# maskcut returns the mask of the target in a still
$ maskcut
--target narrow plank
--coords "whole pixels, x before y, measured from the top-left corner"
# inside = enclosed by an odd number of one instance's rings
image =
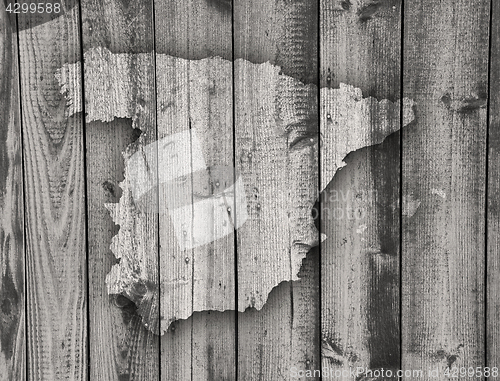
[[[314,200],[318,191],[317,164],[318,107],[315,87],[303,84],[317,84],[317,27],[318,11],[316,2],[304,1],[285,1],[269,2],[255,0],[251,1],[234,1],[235,74],[235,109],[236,163],[245,185],[246,200],[248,204],[248,220],[237,231],[238,287],[238,311],[244,311],[248,305],[261,311],[249,310],[238,315],[238,380],[266,379],[273,380],[289,379],[291,368],[304,369],[319,368],[319,279],[313,275],[318,273],[318,256],[311,255],[307,266],[303,266],[301,274],[305,280],[286,282],[281,280],[298,279],[298,258],[304,257],[310,248],[319,242],[319,235],[303,216],[310,214],[307,209],[309,200]],[[248,63],[265,63],[257,66]],[[271,292],[269,285],[276,286]]]
[[[25,285],[24,214],[23,187],[22,180],[23,174],[22,169],[20,101],[19,87],[18,60],[17,25],[15,16],[6,12],[4,2],[0,6],[0,77],[0,103],[2,107],[0,111],[0,184],[0,259],[1,266],[0,299],[1,306],[0,317],[0,380],[26,380],[25,321]]]
[[[400,97],[401,13],[401,1],[372,2],[363,0],[339,1],[321,1],[320,12],[320,102],[323,108],[320,113],[320,129],[323,136],[332,135],[332,140],[326,140],[320,153],[322,189],[321,202],[321,232],[327,236],[321,247],[322,315],[323,366],[330,374],[359,367],[375,371],[383,369],[394,371],[400,368],[399,291],[399,194],[400,158],[399,135],[393,134],[380,145],[361,149],[349,155],[345,160],[347,166],[336,173],[328,170],[342,146],[356,140],[364,141],[366,146],[379,143],[378,139],[400,128],[399,103],[378,103],[383,99],[395,100]],[[343,83],[361,89],[363,97],[371,96],[376,99],[346,99],[341,91],[336,91]],[[356,120],[355,124],[348,128],[350,120]]]
[[[403,130],[403,177],[403,194],[411,195],[419,204],[412,217],[402,222],[402,368],[425,371],[423,379],[431,379],[428,370],[440,373],[440,378],[447,367],[480,367],[485,365],[484,341],[485,337],[485,283],[485,189],[488,59],[488,30],[490,1],[484,0],[472,3],[464,0],[432,2],[418,0],[405,3],[404,64],[404,95],[415,100],[416,123],[412,128]]]
[[[150,94],[151,104],[146,108],[149,112],[142,121],[143,125],[134,130],[130,119],[115,118],[111,115],[111,122],[93,121],[86,124],[87,199],[88,231],[89,304],[90,380],[159,380],[159,337],[145,328],[132,301],[123,296],[108,296],[106,284],[106,277],[116,260],[110,249],[110,245],[119,228],[113,222],[109,212],[105,207],[105,203],[117,203],[122,194],[118,184],[123,181],[124,161],[122,154],[138,137],[139,130],[147,130],[151,141],[156,140],[155,107],[156,109],[154,78],[141,78]],[[82,0],[82,38],[84,51],[94,48],[104,47],[115,53],[136,54],[142,52],[149,54],[149,67],[154,68],[152,13],[153,1],[133,2],[114,0],[102,2],[94,0]],[[127,82],[139,81],[136,70],[127,71]],[[157,224],[157,216],[150,215],[151,225]],[[91,102],[91,94],[87,94],[85,102]],[[117,77],[123,80],[125,73],[121,72]],[[153,235],[151,243],[156,244],[157,238]],[[91,89],[93,85],[89,83],[84,89]],[[153,260],[157,251],[152,251]]]
[[[235,310],[234,234],[220,235],[223,220],[214,204],[203,204],[203,199],[220,197],[220,192],[233,182],[232,64],[227,60],[232,60],[231,3],[223,1],[192,0],[169,2],[157,1],[155,5],[156,45],[157,54],[158,113],[159,139],[176,134],[191,139],[190,153],[179,147],[177,153],[186,160],[191,160],[191,174],[187,174],[188,181],[178,186],[177,193],[160,186],[160,229],[161,280],[166,289],[161,289],[162,301],[169,300],[173,310],[182,311],[189,302],[193,312],[200,311],[187,320],[173,323],[161,340],[162,378],[181,380],[235,380],[235,313],[229,311],[222,314],[209,311],[216,305],[222,310]],[[207,243],[183,244],[174,234],[176,219],[161,211],[178,204],[185,194],[193,194],[193,199],[182,204],[186,209],[192,202],[191,212],[184,228],[185,236],[195,241],[203,231]],[[206,169],[196,166],[195,161],[200,155]],[[167,162],[159,166],[168,172]],[[175,282],[182,279],[186,281],[183,286]],[[166,329],[172,321],[168,320],[162,328]],[[213,60],[208,57],[222,57]],[[172,169],[172,177],[177,169]]]
[[[26,270],[28,378],[40,380],[85,380],[87,376],[87,326],[85,201],[83,128],[81,115],[66,118],[67,103],[60,91],[55,74],[63,64],[80,60],[79,9],[75,7],[62,16],[54,18],[48,13],[19,15],[20,32],[19,37],[23,132],[24,178],[26,194],[26,237],[27,241]]]
[[[487,227],[487,298],[486,353],[486,367],[498,367],[500,363],[500,323],[498,317],[500,313],[500,187],[499,181],[500,177],[500,65],[500,3],[492,2],[491,46],[490,79],[489,129],[488,162]]]

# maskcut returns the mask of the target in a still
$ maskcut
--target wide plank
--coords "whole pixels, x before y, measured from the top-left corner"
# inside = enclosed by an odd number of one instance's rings
[[[400,368],[399,291],[399,242],[400,152],[399,135],[396,131],[401,128],[400,102],[391,102],[400,98],[401,50],[401,1],[372,2],[363,0],[345,1],[324,1],[320,4],[320,81],[322,88],[320,94],[320,127],[322,135],[330,135],[331,139],[325,139],[320,153],[322,190],[319,216],[321,220],[321,233],[326,235],[326,239],[321,245],[321,287],[322,361],[326,376],[350,379],[349,370],[360,367],[373,372],[382,369],[394,371]],[[345,159],[343,154],[353,141],[360,141],[359,148],[366,147],[349,154]],[[349,97],[339,90],[349,86],[359,89]],[[331,166],[335,159],[345,160],[346,166],[341,169]],[[404,104],[406,114],[410,114],[411,103],[407,100]],[[411,117],[407,116],[404,122],[408,123]]]
[[[416,0],[405,3],[403,93],[415,101],[416,123],[402,132],[402,193],[411,196],[413,204],[403,205],[403,214],[410,214],[402,222],[402,368],[424,372],[420,379],[443,378],[447,367],[481,367],[485,365],[485,233],[486,150],[488,74],[488,30],[490,1],[445,0],[437,2]]]
[[[161,330],[166,330],[175,318],[184,318],[200,310],[187,320],[173,323],[162,338],[162,376],[174,380],[235,380],[235,374],[235,253],[233,229],[228,221],[234,208],[230,193],[234,181],[233,146],[233,90],[231,2],[204,0],[155,1],[158,99],[158,139],[173,137],[180,140],[177,145],[171,146],[179,160],[192,163],[182,183],[177,176],[179,166],[172,167],[169,157],[158,164],[164,173],[160,177],[176,183],[159,185],[161,278],[161,300],[169,303],[161,309],[166,313]],[[210,310],[228,311],[221,314]],[[185,147],[181,141],[189,142]],[[161,158],[167,157],[159,152]]]
[[[80,40],[78,7],[74,7],[57,18],[58,3],[63,9],[70,4],[49,2],[52,12],[22,14],[17,18],[20,26],[19,43],[22,104],[26,244],[27,350],[28,378],[39,380],[86,380],[88,376],[87,339],[87,284],[86,259],[84,133],[82,115],[67,117],[69,107],[59,89],[56,71],[64,64],[80,61]],[[76,76],[70,80],[78,81]]]
[[[291,378],[291,368],[304,369],[319,368],[319,261],[319,256],[312,254],[300,273],[304,279],[299,280],[298,274],[303,259],[311,248],[319,243],[319,236],[311,217],[313,204],[318,192],[317,151],[318,134],[317,63],[317,30],[318,10],[316,2],[304,1],[287,2],[243,1],[235,0],[234,7],[235,91],[235,153],[237,169],[243,180],[248,214],[247,219],[237,232],[238,310],[246,312],[238,314],[238,380],[286,380]],[[255,66],[248,62],[263,64]]]
[[[132,126],[132,119],[115,118],[108,122],[88,121],[85,126],[86,140],[88,245],[89,291],[89,310],[90,380],[159,380],[159,337],[145,328],[137,311],[137,307],[132,300],[122,295],[107,295],[106,277],[116,260],[110,249],[111,242],[120,227],[115,225],[105,204],[118,202],[122,194],[119,184],[123,180],[124,164],[123,152],[137,139],[142,130],[148,130],[150,142],[156,140],[155,114],[156,110],[154,74],[147,78],[139,78],[135,69],[116,76],[126,83],[143,80],[147,91],[151,94],[146,126]],[[104,2],[93,0],[81,0],[83,48],[85,52],[93,48],[104,47],[115,53],[146,53],[146,65],[154,69],[153,41],[154,37],[152,14],[153,1],[133,2],[114,0]],[[155,229],[151,230],[151,241],[156,244]],[[157,223],[157,216],[150,215],[151,225]],[[153,261],[159,252],[154,250],[151,254]],[[83,87],[88,91],[93,85],[89,83]],[[92,102],[90,94],[85,97],[88,102]]]

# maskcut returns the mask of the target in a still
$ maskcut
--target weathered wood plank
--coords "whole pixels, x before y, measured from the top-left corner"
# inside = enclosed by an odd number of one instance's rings
[[[489,128],[488,165],[487,222],[487,298],[486,353],[486,366],[499,368],[500,360],[500,307],[500,178],[500,3],[493,1],[492,6],[491,44],[490,81]]]
[[[17,31],[16,19],[14,15],[7,13],[3,2],[0,7],[0,106],[0,159],[0,263],[1,269],[0,298],[0,381],[26,380],[25,293],[24,283],[25,275],[24,219],[23,182],[21,140],[21,130]]]
[[[137,139],[139,130],[133,130],[131,120],[118,118],[110,122],[93,121],[86,124],[87,195],[88,235],[89,301],[90,380],[152,380],[159,379],[159,337],[144,327],[134,305],[130,300],[123,296],[109,296],[106,288],[105,279],[116,259],[109,248],[113,236],[117,234],[117,228],[112,220],[109,212],[105,207],[104,203],[117,203],[121,195],[121,191],[118,185],[123,179],[124,163],[122,152]],[[154,68],[153,42],[154,34],[152,23],[152,1],[132,2],[113,0],[103,2],[94,0],[82,0],[82,36],[84,51],[99,47],[105,47],[115,53],[133,53],[145,52],[149,53],[149,67]],[[123,82],[134,82],[142,80],[151,96],[146,118],[148,125],[136,127],[148,131],[150,141],[156,139],[155,108],[156,108],[154,78],[139,78],[135,69],[127,72],[120,72],[117,77]],[[151,240],[155,244],[157,239],[154,235],[157,230],[153,228]],[[157,224],[155,215],[150,215],[151,225]],[[150,254],[154,258],[158,251],[154,251]],[[84,88],[91,89],[93,84],[89,84]],[[86,96],[87,102],[91,102],[90,96]]]
[[[323,244],[322,281],[323,286],[322,303],[323,366],[332,372],[361,367],[375,371],[381,368],[395,370],[399,361],[399,324],[397,311],[399,306],[398,287],[399,274],[398,263],[398,238],[399,158],[399,136],[397,132],[400,128],[400,102],[378,101],[373,98],[362,98],[361,90],[341,84],[340,89],[322,89],[320,94],[321,100],[321,130],[324,136],[321,157],[321,169],[322,181],[332,178],[322,196],[323,203],[321,207],[322,233],[328,236]],[[405,98],[403,102],[403,125],[408,124],[413,118],[411,111],[411,101]],[[345,159],[347,166],[332,174],[329,165]],[[377,178],[373,178],[378,168],[391,168]],[[345,149],[357,141],[357,149]]]
[[[403,193],[418,201],[418,207],[412,216],[403,220],[402,235],[402,366],[406,369],[425,371],[423,379],[433,379],[427,372],[429,368],[443,372],[447,366],[466,367],[484,367],[485,314],[484,299],[485,226],[486,104],[488,65],[488,30],[490,1],[484,0],[472,2],[447,0],[436,2],[417,0],[405,3],[404,62],[404,95],[415,99],[416,124],[411,128],[403,130],[402,169]]]
[[[162,373],[167,379],[186,380],[235,380],[235,312],[222,313],[208,312],[215,307],[220,311],[235,310],[234,233],[221,234],[227,218],[219,214],[231,214],[216,205],[217,200],[224,201],[222,194],[233,182],[233,165],[232,66],[228,61],[232,59],[231,3],[224,1],[200,0],[170,2],[155,1],[156,50],[167,55],[157,55],[158,111],[159,138],[177,134],[191,140],[187,153],[177,147],[177,152],[185,161],[191,161],[191,173],[186,174],[186,183],[174,186],[179,193],[160,185],[160,211],[179,207],[180,214],[175,218],[173,213],[160,215],[160,249],[161,259],[162,301],[169,300],[172,308],[182,314],[187,302],[191,305],[191,311],[204,311],[193,315],[189,320],[174,324],[162,338]],[[184,217],[188,217],[182,230],[184,237],[175,236],[174,231]],[[160,163],[166,177],[175,177],[176,170]],[[167,329],[172,314],[168,314],[162,322]],[[194,195],[192,199],[180,201],[190,194]],[[195,164],[197,158],[204,164],[200,167]],[[173,60],[168,55],[186,59]],[[214,60],[206,57],[223,57]]]
[[[328,87],[337,88],[340,83],[345,83],[361,89],[364,96],[369,96],[394,100],[400,98],[401,14],[401,0],[374,1],[368,0],[338,0],[330,1],[322,0],[320,8],[321,47],[320,78],[321,87]]]
[[[248,311],[238,315],[238,380],[266,379],[273,380],[289,379],[291,367],[302,369],[319,367],[319,333],[319,279],[312,280],[319,263],[315,262],[303,268],[305,281],[279,283],[283,280],[296,279],[302,258],[319,240],[319,235],[308,217],[319,188],[317,173],[318,106],[315,86],[304,86],[304,82],[317,84],[317,27],[318,11],[316,2],[304,1],[290,2],[286,1],[268,2],[256,1],[234,1],[235,65],[235,113],[236,164],[245,184],[246,201],[248,205],[248,220],[237,230],[238,288],[238,310],[243,311],[248,305],[259,309],[266,303],[261,311]],[[270,62],[257,67],[249,65],[239,58],[255,63]],[[268,299],[267,295],[276,286]]]
[[[55,73],[63,64],[77,62],[80,58],[80,43],[78,6],[55,19],[49,14],[19,14],[20,29],[19,40],[22,105],[24,170],[27,251],[26,260],[27,328],[28,378],[40,380],[87,380],[87,327],[85,198],[83,137],[84,133],[81,115],[68,118],[66,101],[60,91]]]
[[[332,129],[331,139],[325,140],[321,153],[321,179],[323,192],[320,205],[321,231],[326,237],[321,249],[323,367],[330,372],[340,371],[358,367],[374,370],[382,368],[394,370],[400,368],[399,295],[399,160],[400,156],[399,135],[393,133],[383,144],[357,151],[346,158],[347,166],[335,174],[336,168],[329,168],[336,157],[353,141],[363,141],[360,147],[380,143],[384,137],[400,128],[400,102],[375,101],[386,98],[393,100],[400,98],[401,10],[400,1],[373,2],[363,0],[339,1],[321,1],[320,16],[320,81],[322,88],[320,94],[321,109],[320,116],[322,134]],[[371,96],[377,99],[363,99],[360,94],[351,99],[335,88],[351,85],[362,90],[363,96]],[[406,102],[405,113],[409,112],[410,103]],[[412,118],[407,116],[405,124]]]

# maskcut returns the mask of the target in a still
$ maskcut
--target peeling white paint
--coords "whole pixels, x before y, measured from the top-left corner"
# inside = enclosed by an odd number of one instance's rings
[[[356,231],[359,234],[363,234],[367,228],[367,225],[363,224],[364,225],[359,225]]]
[[[431,194],[437,195],[443,199],[446,199],[446,194],[443,189],[432,188],[431,190]]]
[[[238,274],[239,311],[245,311],[246,307],[262,308],[271,290],[283,281],[297,280],[301,264],[310,248],[327,237],[316,230],[311,212],[318,194],[331,181],[349,153],[382,142],[386,137],[400,128],[400,101],[378,100],[371,97],[363,98],[361,90],[349,85],[341,84],[339,89],[321,88],[320,107],[321,148],[316,139],[300,140],[300,113],[295,108],[297,94],[316,94],[315,86],[302,84],[297,79],[280,74],[280,68],[269,63],[255,64],[240,59],[235,61],[235,72],[249,81],[237,84],[253,95],[252,105],[239,104],[242,114],[238,123],[261,121],[262,127],[253,125],[243,126],[254,131],[257,146],[240,158],[248,167],[242,178],[249,208],[249,221],[239,229],[249,229],[246,234],[254,247],[240,250],[238,256],[252,255],[247,262],[250,267]],[[145,108],[156,104],[148,82],[154,77],[150,65],[150,54],[114,54],[102,47],[85,52],[86,108],[88,122],[95,120],[110,121],[116,118],[131,118],[133,127],[141,129],[147,135],[153,127],[148,117],[152,111]],[[156,83],[162,90],[157,99],[160,112],[171,115],[181,115],[196,124],[205,124],[207,109],[204,93],[226,97],[233,87],[224,84],[224,75],[233,73],[233,63],[219,58],[191,61],[160,54],[156,56],[157,65],[179,74],[188,69],[192,75],[189,83],[160,72]],[[120,229],[111,246],[113,253],[122,261],[113,267],[107,278],[108,293],[131,295],[137,282],[146,282],[154,248],[149,246],[147,219],[133,202],[131,162],[135,156],[129,147],[125,156],[126,164],[125,180],[121,183],[123,194],[118,204],[106,205]],[[153,295],[139,308],[146,325],[154,327],[159,317],[152,316],[151,304],[161,299],[163,322],[160,332],[164,332],[172,321],[188,318],[194,311],[230,309],[235,303],[218,295],[198,295],[206,304],[184,303],[181,295],[191,295],[189,274],[161,281],[161,296]],[[80,81],[68,78],[79,78],[80,68],[78,63],[64,65],[56,75],[67,102],[66,116],[70,116],[82,110]],[[413,121],[412,101],[406,98],[403,102],[403,126]],[[322,184],[318,187],[317,159],[310,168],[307,157],[316,157],[320,148],[322,153]],[[180,271],[191,264],[189,257],[172,255],[171,265]],[[403,201],[405,215],[413,215],[420,204],[419,199]],[[210,250],[198,252],[197,263],[210,263]],[[272,269],[271,276],[258,277],[263,268]],[[183,103],[188,98],[184,92],[189,92],[191,103],[188,111]],[[356,232],[363,235],[367,225],[358,225]],[[199,151],[203,151],[206,140],[201,136]],[[292,147],[289,143],[291,136],[299,142]],[[273,256],[255,256],[273,251]],[[258,189],[258,202],[254,198],[254,189]],[[140,140],[136,151],[144,148]],[[198,271],[196,281],[203,274]],[[212,126],[200,126],[206,130]]]

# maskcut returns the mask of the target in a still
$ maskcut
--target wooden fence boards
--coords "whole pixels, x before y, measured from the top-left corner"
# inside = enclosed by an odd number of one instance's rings
[[[123,153],[132,142],[137,139],[139,130],[133,130],[131,120],[118,118],[110,122],[95,121],[89,122],[85,125],[87,151],[86,155],[87,171],[88,262],[89,274],[89,308],[90,380],[152,380],[159,379],[159,337],[144,327],[132,302],[122,296],[108,296],[105,279],[116,259],[109,248],[113,237],[119,229],[112,220],[110,213],[105,207],[105,203],[117,203],[122,193],[118,184],[123,180],[124,164]],[[154,58],[153,51],[154,35],[152,15],[153,1],[139,3],[114,0],[103,2],[91,0],[81,0],[83,43],[83,50],[87,51],[92,48],[105,47],[115,53],[149,53],[149,67],[154,68]],[[153,102],[148,108],[152,121],[156,110],[154,78],[150,78],[149,91],[153,96]],[[123,79],[125,73],[119,73],[117,78],[134,83],[139,77]],[[156,140],[155,123],[152,124],[153,134],[150,140]],[[153,214],[150,218],[157,218]]]
[[[489,87],[490,91],[489,116],[488,167],[487,220],[487,270],[486,329],[486,367],[497,367],[500,362],[500,250],[500,154],[500,19],[500,3],[493,1],[492,6],[491,24],[490,69],[490,80]]]
[[[395,370],[400,369],[399,328],[399,195],[400,158],[399,135],[393,134],[380,145],[361,149],[346,157],[347,166],[338,171],[332,179],[328,171],[335,161],[330,155],[326,145],[344,141],[349,134],[357,135],[350,140],[364,138],[369,145],[377,143],[377,134],[386,129],[385,124],[389,120],[387,134],[400,128],[399,108],[395,105],[387,107],[380,103],[384,98],[395,100],[400,98],[401,50],[401,6],[399,1],[376,2],[360,1],[321,1],[320,16],[320,48],[321,86],[320,101],[323,108],[320,112],[320,123],[322,136],[332,135],[333,141],[323,141],[324,146],[320,153],[322,186],[326,186],[321,197],[321,233],[327,236],[321,247],[321,265],[323,366],[331,372],[358,367],[374,370],[381,368]],[[358,120],[363,114],[356,115],[358,101],[346,106],[351,114],[347,119],[354,119],[358,125],[367,125],[362,131],[343,129],[345,113],[337,104],[342,93],[331,91],[342,84],[351,85],[362,90],[362,97],[372,96],[378,100],[364,101],[369,109],[365,119]]]
[[[488,77],[488,41],[489,1],[448,1],[437,2],[419,1],[404,2],[404,95],[415,100],[416,123],[411,128],[403,130],[403,195],[410,195],[421,202],[414,215],[405,221],[402,230],[402,366],[406,369],[420,369],[424,371],[424,379],[432,378],[426,373],[431,368],[443,372],[447,366],[466,367],[484,366],[485,356],[484,349],[485,233],[486,100]]]
[[[1,106],[0,113],[0,249],[0,265],[2,279],[0,283],[0,381],[26,380],[25,293],[25,265],[23,181],[22,156],[18,55],[17,28],[16,18],[5,11],[5,5],[0,3],[0,102]]]
[[[305,1],[289,2],[234,1],[235,78],[235,153],[237,169],[244,181],[249,220],[237,231],[238,286],[238,308],[241,312],[249,303],[262,311],[248,310],[238,315],[238,380],[263,379],[288,379],[292,366],[301,369],[319,367],[317,336],[319,312],[318,283],[305,275],[306,281],[280,283],[280,275],[288,271],[286,280],[296,276],[295,260],[297,240],[304,240],[304,249],[313,243],[308,239],[318,240],[320,236],[309,237],[308,233],[297,237],[293,223],[297,210],[290,210],[290,199],[296,199],[299,209],[299,199],[313,199],[317,193],[317,173],[312,169],[317,167],[317,150],[313,144],[302,146],[303,141],[317,141],[317,88],[302,83],[317,83],[317,3]],[[309,264],[303,271],[314,275],[315,266]],[[300,142],[298,150],[291,149],[293,139]],[[287,134],[290,140],[285,146],[280,143]],[[269,284],[276,286],[267,298]],[[284,76],[294,78],[289,86]],[[251,64],[268,62],[259,66]],[[279,125],[280,117],[285,125]],[[285,261],[288,252],[290,262]]]
[[[85,380],[87,376],[87,292],[85,211],[84,152],[83,139],[84,133],[81,115],[66,119],[67,105],[58,85],[55,73],[63,64],[80,61],[80,41],[78,8],[74,8],[60,17],[52,19],[50,13],[19,15],[19,22],[22,30],[19,34],[19,43],[22,103],[25,204],[26,251],[27,343],[28,378],[39,380]]]
[[[183,1],[67,0],[59,15],[18,14],[19,23],[0,5],[0,361],[0,380],[295,380],[292,370],[346,369],[350,368],[423,370],[418,379],[432,379],[429,369],[443,373],[446,367],[498,367],[500,334],[499,315],[499,127],[499,6],[494,0],[334,1],[189,0]],[[233,234],[219,236],[227,219],[213,206],[195,202],[210,199],[231,181],[234,167],[244,183],[248,220]],[[176,172],[165,165],[165,148],[156,142],[180,134],[184,140],[177,154],[190,163],[191,173],[179,180],[179,189],[161,182]],[[137,202],[132,188],[142,181],[131,168],[134,153],[142,154],[158,190]],[[141,271],[121,291],[124,295],[109,295],[127,271],[123,253],[134,259]],[[184,242],[177,232],[174,206],[189,206]],[[210,243],[188,246],[201,230],[212,237]],[[319,209],[321,221],[315,221],[327,238],[318,248],[319,236],[311,222]],[[198,152],[208,167],[198,172],[194,163]],[[339,152],[346,151],[346,166],[337,172]],[[231,219],[241,211],[231,203],[226,210]],[[319,190],[323,191],[314,211],[309,209]],[[346,107],[350,95],[359,109]],[[82,65],[80,51],[88,53]]]
[[[234,235],[217,236],[223,222],[219,218],[214,206],[202,205],[203,197],[218,196],[225,186],[230,186],[233,179],[233,89],[231,5],[222,1],[194,0],[193,1],[155,2],[158,99],[158,118],[159,138],[174,134],[188,133],[191,140],[191,152],[183,152],[182,157],[192,161],[192,174],[186,177],[185,194],[194,194],[192,209],[193,217],[184,229],[185,235],[195,240],[197,232],[204,231],[197,226],[203,222],[210,225],[206,233],[212,236],[211,242],[199,245],[182,247],[175,235],[166,232],[165,226],[177,222],[168,215],[160,216],[160,228],[163,235],[160,240],[161,270],[162,284],[168,285],[161,292],[163,302],[176,293],[178,299],[173,300],[174,308],[182,311],[186,303],[191,303],[191,313],[200,310],[187,320],[176,323],[167,331],[162,341],[162,377],[181,380],[235,380],[235,292]],[[160,193],[160,212],[184,197],[182,192],[173,197],[166,191]],[[207,168],[200,171],[193,163],[199,153]],[[210,310],[232,310],[221,314]],[[230,180],[229,185],[222,177],[225,173]],[[164,329],[172,322],[166,319]],[[201,152],[194,152],[200,143]]]

